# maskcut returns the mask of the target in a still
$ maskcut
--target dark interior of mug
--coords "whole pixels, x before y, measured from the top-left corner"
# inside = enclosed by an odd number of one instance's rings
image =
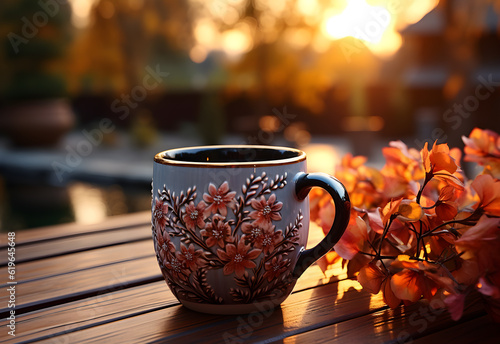
[[[203,147],[198,147],[179,149],[175,149],[166,151],[161,154],[162,158],[175,162],[183,163],[249,163],[256,162],[275,161],[299,158],[304,154],[302,151],[290,148],[277,147],[249,146],[207,146]]]

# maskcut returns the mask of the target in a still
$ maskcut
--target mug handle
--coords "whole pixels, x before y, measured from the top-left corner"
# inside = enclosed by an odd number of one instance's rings
[[[312,187],[320,187],[327,191],[333,199],[335,204],[335,218],[331,228],[322,241],[314,247],[310,249],[302,249],[300,253],[296,264],[292,274],[293,278],[299,278],[308,267],[332,249],[335,244],[339,241],[349,223],[351,203],[347,192],[342,183],[335,178],[325,173],[302,173],[297,174],[295,186],[295,192],[298,199],[303,200],[307,197]]]

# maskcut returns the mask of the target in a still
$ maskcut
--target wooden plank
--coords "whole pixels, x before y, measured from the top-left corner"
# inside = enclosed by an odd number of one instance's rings
[[[70,273],[75,271],[93,268],[124,261],[153,256],[155,255],[153,245],[153,241],[150,239],[131,243],[124,245],[119,245],[75,253],[70,255],[66,255],[55,257],[48,259],[41,259],[16,265],[16,280],[18,283],[38,279],[47,278],[58,275]],[[0,269],[0,281],[4,282],[8,281],[8,273],[7,269]],[[7,284],[2,284],[0,288],[5,286]]]
[[[164,281],[159,281],[136,287],[111,292],[49,308],[22,315],[17,318],[15,342],[24,342],[51,336],[58,333],[65,333],[107,322],[178,304],[178,302],[172,294]],[[9,340],[8,336],[2,337],[4,330],[0,334],[0,343]],[[0,327],[5,328],[6,321],[0,322]],[[11,342],[15,341],[10,337]]]
[[[400,307],[395,310],[385,309],[350,320],[329,325],[310,331],[303,331],[299,334],[286,338],[270,338],[268,342],[285,343],[355,343],[399,343],[410,342],[427,334],[438,332],[455,325],[461,326],[471,319],[482,316],[486,313],[480,302],[471,299],[464,311],[462,319],[458,323],[453,321],[446,310],[436,311],[431,310],[428,305],[418,303],[408,307]],[[470,343],[467,341],[457,341],[457,343]],[[453,342],[446,340],[439,343]],[[472,332],[476,331],[469,327]]]
[[[17,284],[16,289],[16,313],[20,314],[28,311],[87,297],[154,281],[162,280],[162,276],[155,257],[149,257],[126,262],[112,264],[88,270],[84,270],[26,283]],[[0,296],[0,305],[7,307],[7,295]],[[8,313],[8,308],[1,308],[0,313],[1,318]]]
[[[145,226],[149,226],[151,217],[150,211],[145,211],[136,213],[109,217],[105,220],[99,223],[94,224],[84,225],[78,223],[74,223],[43,227],[42,228],[19,231],[16,231],[16,245],[20,246],[31,243],[39,243],[42,241],[46,241],[99,232],[124,229],[132,227]],[[7,246],[6,236],[0,236],[0,248],[3,248]]]
[[[254,314],[257,325],[251,326],[252,319],[247,316],[226,316],[208,315],[194,312],[178,305],[84,329],[51,338],[51,342],[56,341],[90,343],[100,342],[108,340],[123,343],[160,341],[165,342],[214,343],[223,342],[226,338],[237,337],[239,333],[243,335],[242,339],[246,342],[252,342],[274,337],[294,335],[297,331],[308,330],[329,324],[354,318],[384,308],[381,296],[373,296],[363,291],[359,292],[352,288],[354,282],[347,280],[299,291],[294,293],[285,301],[281,307],[260,317]]]
[[[52,336],[56,334],[65,334],[79,329],[91,327],[108,322],[156,310],[178,304],[164,281],[160,281],[122,290],[112,290],[108,293],[103,292],[99,295],[23,314],[17,318],[18,330],[17,341],[23,341],[32,340],[36,338]],[[298,291],[308,289],[329,282],[333,277],[325,278],[318,266],[311,266],[299,280],[294,289],[294,293]],[[341,273],[341,268],[339,264],[331,272]],[[5,326],[6,322],[0,322],[0,327]]]
[[[500,331],[499,324],[494,322],[490,316],[481,316],[464,323],[460,323],[455,325],[423,337],[412,342],[415,344],[427,344],[458,343],[466,343],[497,344],[500,340]]]
[[[122,229],[118,231],[105,231],[93,233],[90,235],[69,237],[36,243],[32,243],[16,247],[16,265],[20,263],[32,261],[39,259],[59,256],[65,254],[77,252],[114,245],[142,240],[151,239],[151,228],[148,226],[141,226]],[[8,261],[7,249],[5,248],[0,250],[0,266],[6,266]]]

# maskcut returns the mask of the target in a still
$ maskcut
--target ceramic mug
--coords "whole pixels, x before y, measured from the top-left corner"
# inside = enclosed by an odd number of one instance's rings
[[[152,232],[157,259],[164,277],[172,292],[183,305],[193,310],[216,314],[235,314],[248,313],[279,305],[291,293],[296,281],[306,268],[330,250],[341,237],[349,221],[350,203],[348,195],[342,184],[334,177],[321,173],[306,173],[306,154],[300,150],[282,147],[262,146],[206,146],[167,150],[157,154],[154,159],[152,191]],[[305,249],[309,226],[309,204],[307,196],[311,188],[316,186],[323,188],[334,198],[336,214],[331,230],[318,245],[310,249]]]

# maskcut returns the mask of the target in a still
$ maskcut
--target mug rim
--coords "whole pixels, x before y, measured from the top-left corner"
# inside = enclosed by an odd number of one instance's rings
[[[255,167],[274,166],[292,164],[306,160],[306,153],[299,149],[281,146],[257,145],[204,145],[200,146],[194,146],[170,149],[157,153],[154,158],[154,162],[165,165],[169,165],[191,167],[204,167],[208,168],[215,167]],[[220,149],[236,149],[247,150],[256,149],[269,150],[295,153],[297,155],[289,158],[265,159],[250,161],[232,161],[224,162],[202,161],[176,160],[167,156],[167,154],[173,154],[185,152],[193,152],[201,150],[213,151]]]

